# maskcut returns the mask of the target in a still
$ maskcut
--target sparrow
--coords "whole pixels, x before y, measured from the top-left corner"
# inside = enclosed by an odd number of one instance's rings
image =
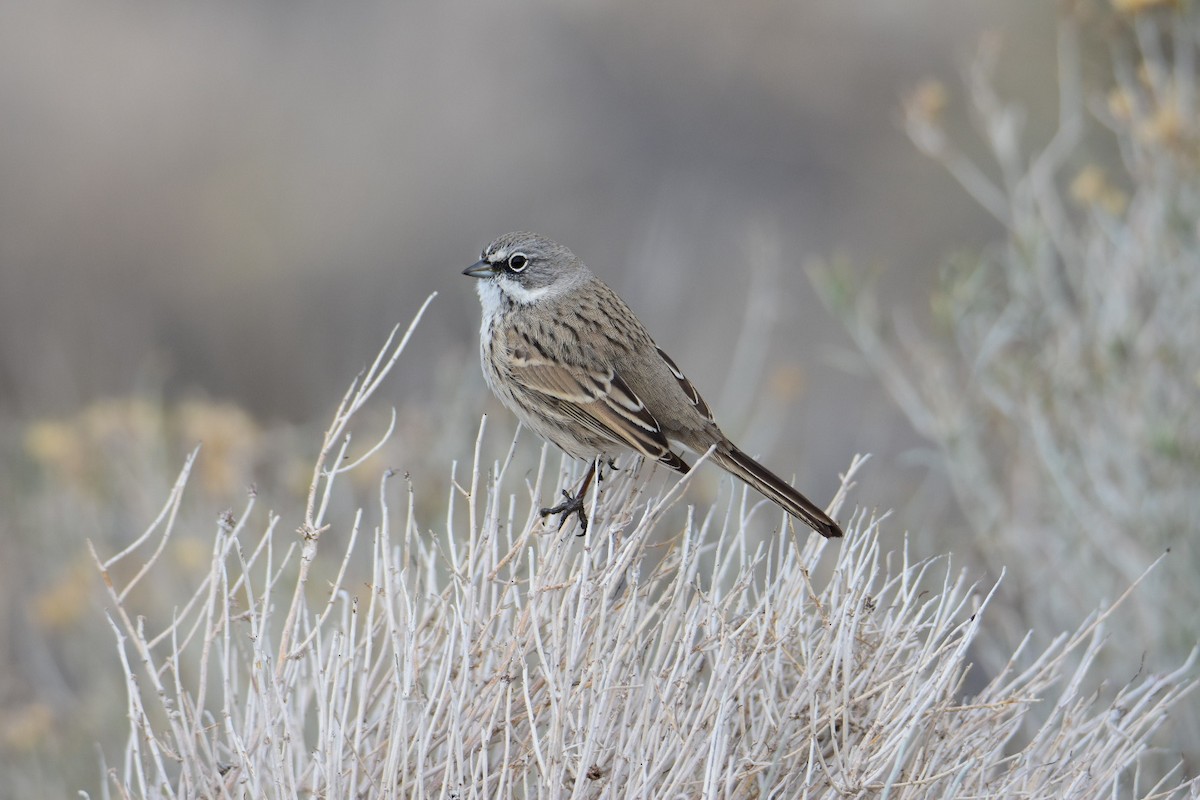
[[[841,537],[844,531],[827,514],[781,478],[734,445],[719,428],[707,403],[672,359],[655,342],[627,304],[566,247],[537,234],[516,231],[496,238],[462,274],[478,279],[476,286],[481,303],[480,354],[484,378],[499,400],[526,426],[571,456],[592,462],[578,493],[563,492],[565,503],[541,510],[542,515],[561,514],[560,527],[573,513],[578,515],[583,533],[587,526],[583,499],[598,467],[618,453],[632,451],[686,474],[691,467],[672,447],[678,445],[697,454],[712,450],[711,461],[741,480],[825,537]]]

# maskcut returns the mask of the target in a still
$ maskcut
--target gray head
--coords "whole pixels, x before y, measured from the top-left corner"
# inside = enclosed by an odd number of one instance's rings
[[[545,296],[565,292],[586,281],[591,274],[578,258],[567,248],[547,238],[528,232],[512,232],[499,237],[483,249],[480,260],[462,273],[481,280],[479,290],[482,298],[486,293],[497,292],[510,301],[523,305],[531,303]]]

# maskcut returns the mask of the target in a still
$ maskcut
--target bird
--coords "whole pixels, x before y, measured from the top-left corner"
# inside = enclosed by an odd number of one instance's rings
[[[583,499],[598,468],[619,453],[631,451],[685,474],[691,467],[673,448],[675,444],[700,455],[712,449],[710,460],[828,539],[844,535],[837,522],[788,483],[734,445],[719,428],[707,403],[672,359],[656,343],[627,304],[566,247],[532,232],[511,232],[498,237],[482,250],[480,259],[462,272],[475,279],[481,305],[480,356],[485,381],[499,400],[529,428],[571,456],[592,462],[576,494],[563,490],[564,503],[540,510],[543,517],[559,513],[559,529],[573,513],[578,515],[582,534],[588,529]]]

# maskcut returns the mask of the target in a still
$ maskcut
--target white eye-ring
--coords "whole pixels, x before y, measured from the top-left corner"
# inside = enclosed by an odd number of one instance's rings
[[[521,253],[514,253],[508,257],[508,261],[507,262],[509,270],[515,273],[523,271],[528,266],[528,260],[525,254]]]

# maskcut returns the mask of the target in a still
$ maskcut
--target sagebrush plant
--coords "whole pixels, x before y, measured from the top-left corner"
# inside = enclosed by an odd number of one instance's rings
[[[974,534],[953,545],[970,562],[1009,572],[993,612],[1016,637],[1032,626],[1043,632],[1067,629],[1105,597],[1112,598],[1165,552],[1164,564],[1115,617],[1124,645],[1110,654],[1104,673],[1122,676],[1186,659],[1200,636],[1194,615],[1200,599],[1200,306],[1200,127],[1197,62],[1200,45],[1200,7],[1195,3],[1130,2],[1104,16],[1093,4],[1076,4],[1105,23],[1089,28],[1069,13],[1059,26],[1059,125],[1043,148],[1022,143],[1022,111],[993,90],[993,70],[1002,51],[987,45],[966,78],[970,110],[994,163],[980,165],[956,147],[943,122],[949,93],[933,81],[913,93],[904,107],[907,130],[919,149],[943,164],[1006,231],[1003,240],[973,257],[959,256],[948,263],[932,305],[936,324],[926,335],[885,318],[872,298],[834,270],[818,271],[818,285],[830,305],[841,313],[864,353],[918,431],[938,445],[948,477]],[[1177,710],[1177,745],[1195,765],[1200,757],[1200,709],[1194,701]],[[1086,52],[1107,49],[1106,70],[1097,88],[1082,76],[1084,36],[1099,27]]]
[[[257,513],[253,496],[239,515],[220,514],[212,534],[211,568],[164,624],[149,623],[131,598],[174,534],[192,463],[189,458],[159,516],[129,548],[107,558],[92,550],[105,581],[128,694],[129,731],[125,751],[109,770],[104,797],[846,797],[1096,797],[1120,792],[1135,797],[1183,797],[1196,788],[1176,775],[1146,781],[1138,760],[1168,710],[1192,689],[1190,662],[1168,674],[1141,674],[1108,703],[1082,688],[1089,666],[1104,642],[1105,609],[1040,653],[1027,668],[1002,670],[974,697],[961,693],[971,647],[995,588],[975,585],[946,558],[912,559],[901,541],[881,546],[884,518],[850,514],[844,541],[832,543],[791,527],[774,507],[742,491],[661,531],[689,478],[652,492],[631,467],[613,472],[592,499],[586,539],[539,517],[540,498],[576,479],[577,468],[551,469],[545,447],[535,472],[513,475],[514,444],[501,459],[486,458],[482,425],[469,474],[452,475],[445,513],[429,524],[416,518],[411,486],[397,512],[387,489],[402,477],[379,473],[378,526],[362,531],[363,509],[341,515],[329,501],[340,478],[367,466],[378,445],[351,455],[350,423],[398,359],[408,335],[351,386],[320,449],[299,532],[280,530],[278,515]],[[1025,743],[1012,738],[1031,706],[1053,706]],[[364,547],[371,553],[366,580],[348,581],[353,554]],[[746,531],[768,521],[785,533],[754,546]],[[847,471],[832,510],[843,509],[859,460]],[[309,586],[315,568],[329,574],[328,586]],[[337,541],[340,556],[321,546]]]

